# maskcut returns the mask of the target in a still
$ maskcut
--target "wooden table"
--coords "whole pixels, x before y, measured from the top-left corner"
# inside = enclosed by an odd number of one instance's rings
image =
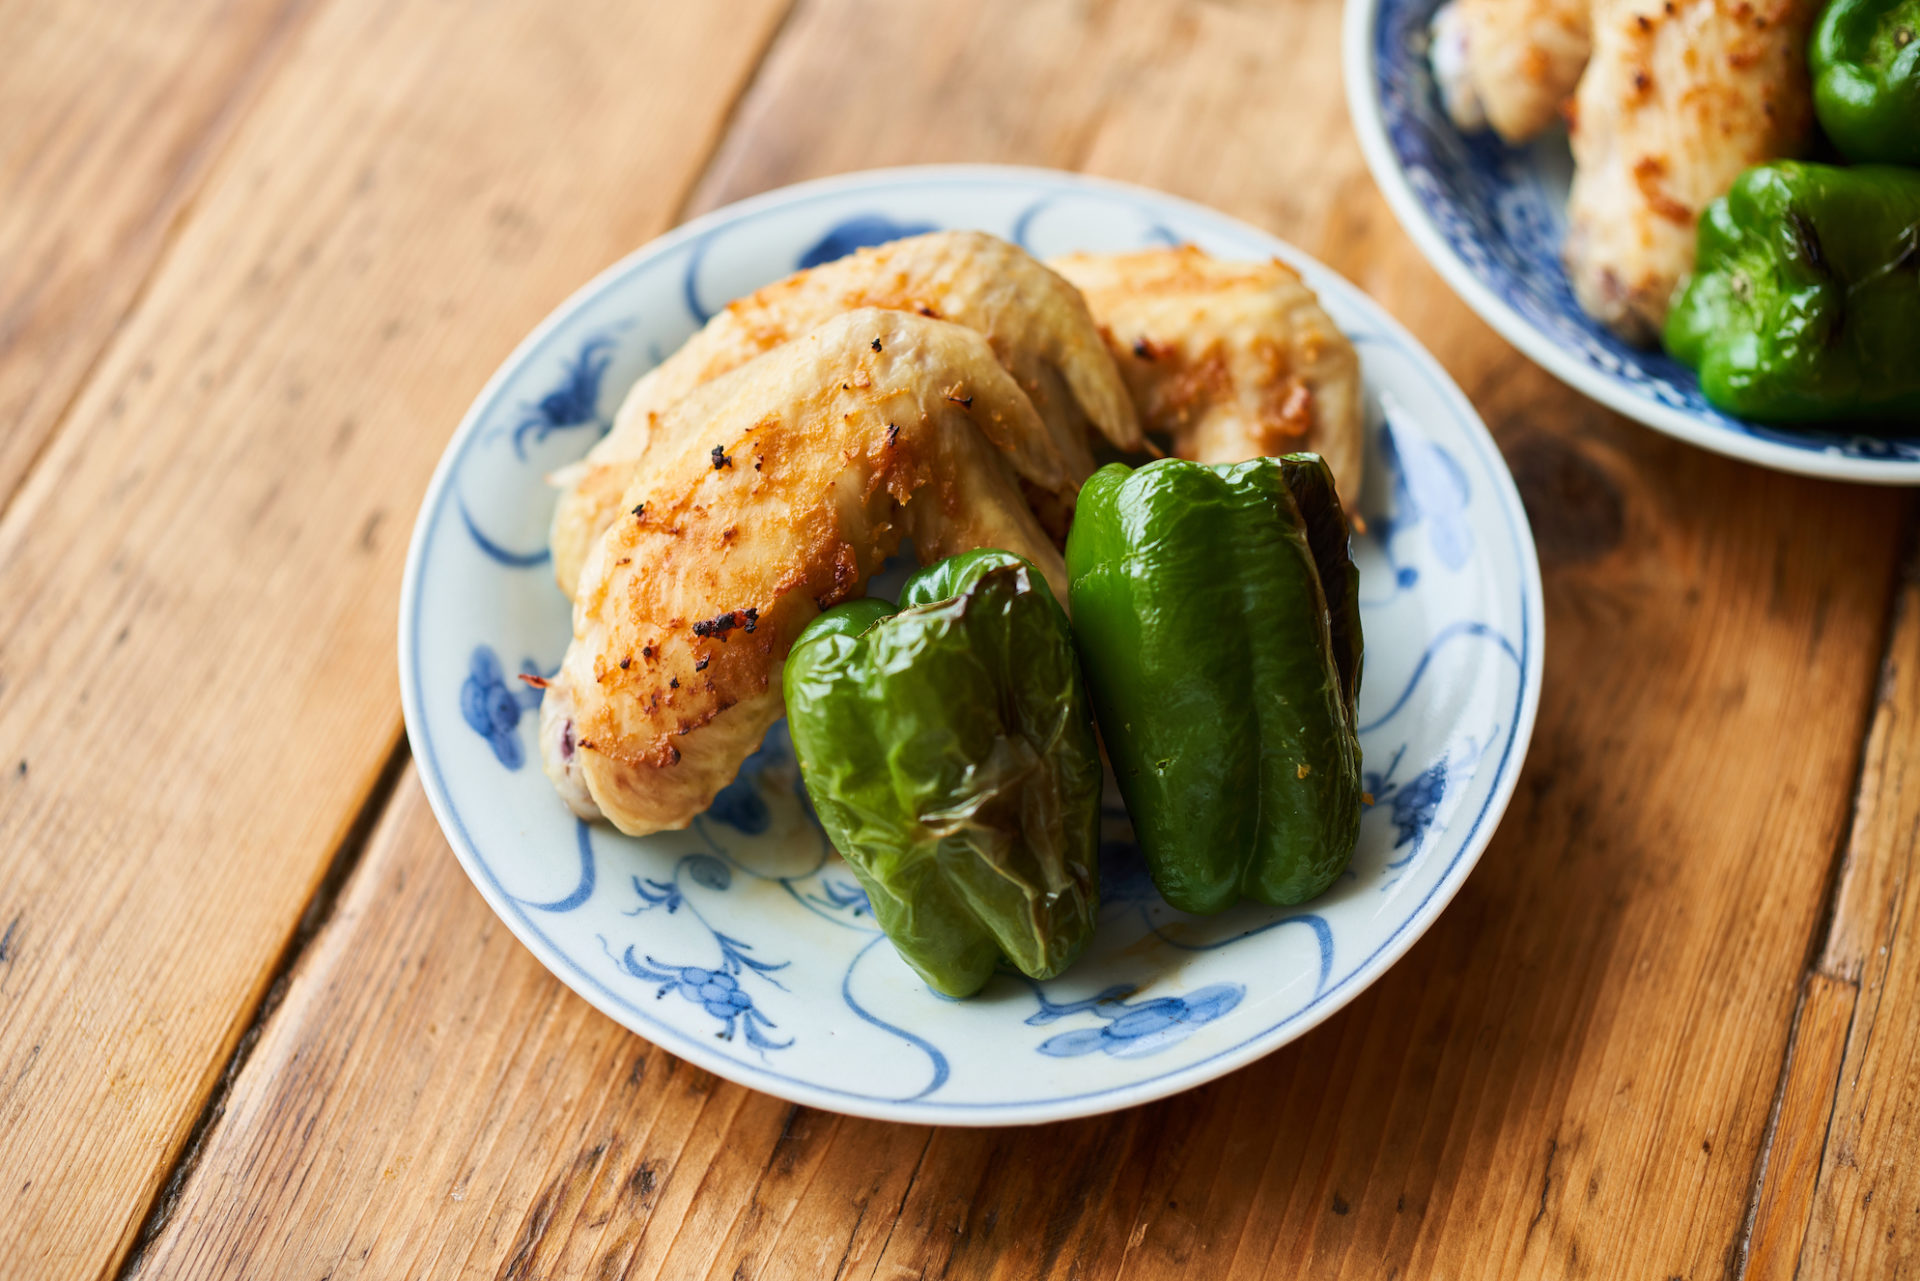
[[[1920,783],[1920,597],[1909,495],[1774,476],[1661,438],[1580,399],[1490,334],[1419,259],[1364,172],[1338,83],[1338,0],[588,0],[542,4],[429,0],[0,0],[0,963],[0,1272],[9,1276],[1176,1277],[1897,1277],[1920,1270]],[[1304,1040],[1199,1091],[1107,1117],[1020,1131],[935,1130],[845,1119],[727,1085],[616,1027],[546,974],[481,903],[431,820],[403,744],[393,644],[405,531],[459,413],[520,336],[594,270],[693,213],[784,182],[864,166],[959,159],[1064,166],[1165,188],[1264,225],[1348,274],[1425,340],[1484,413],[1521,482],[1545,565],[1549,643],[1541,720],[1513,808],[1467,887],[1429,935],[1375,987]]]

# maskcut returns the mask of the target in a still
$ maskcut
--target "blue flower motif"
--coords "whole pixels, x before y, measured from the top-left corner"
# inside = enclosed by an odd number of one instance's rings
[[[683,997],[703,1006],[710,1015],[723,1020],[732,1020],[753,1005],[752,998],[740,989],[737,979],[729,973],[692,966],[679,968],[677,988]]]
[[[614,345],[612,338],[602,335],[589,339],[565,371],[563,381],[527,409],[519,423],[513,428],[512,437],[516,455],[524,460],[528,437],[536,444],[541,443],[554,431],[589,425],[602,425],[598,407],[601,383],[611,359]]]
[[[1448,783],[1447,762],[1443,759],[1435,762],[1405,785],[1397,788],[1393,794],[1391,818],[1397,833],[1394,848],[1398,849],[1419,840],[1432,825],[1438,807],[1445,795]]]
[[[798,269],[809,269],[841,258],[861,248],[876,246],[898,239],[928,233],[939,229],[935,223],[915,221],[897,221],[881,214],[873,213],[852,216],[838,223],[800,257],[797,264]]]
[[[1396,829],[1395,850],[1412,845],[1406,856],[1386,863],[1387,868],[1401,868],[1419,852],[1421,841],[1436,820],[1439,808],[1449,791],[1455,770],[1471,771],[1485,748],[1472,740],[1468,740],[1459,752],[1451,745],[1443,754],[1405,783],[1393,779],[1407,749],[1404,745],[1393,754],[1385,771],[1363,774],[1364,789],[1373,796],[1375,805],[1391,803],[1390,820]]]
[[[1136,989],[1124,986],[1112,987],[1087,1000],[1069,1003],[1053,1003],[1036,986],[1035,995],[1042,1008],[1025,1021],[1030,1025],[1042,1025],[1073,1014],[1090,1011],[1106,1021],[1105,1026],[1077,1029],[1050,1037],[1035,1048],[1050,1057],[1071,1057],[1099,1051],[1121,1059],[1151,1055],[1185,1039],[1197,1028],[1226,1015],[1244,999],[1245,989],[1241,984],[1223,983],[1206,986],[1183,997],[1163,997],[1131,1005],[1124,999]]]
[[[649,954],[642,961],[629,945],[616,962],[633,977],[658,983],[656,1000],[676,993],[721,1023],[716,1035],[730,1041],[739,1031],[750,1045],[762,1051],[791,1047],[793,1040],[775,1041],[765,1034],[777,1026],[742,987],[739,980],[744,973],[753,973],[780,987],[767,974],[785,967],[786,963],[772,964],[747,955],[751,947],[715,930],[714,936],[722,951],[722,964],[718,967],[667,964]]]
[[[462,684],[460,697],[463,720],[477,733],[487,740],[500,763],[510,770],[518,770],[524,762],[524,752],[516,731],[522,712],[538,704],[540,696],[538,689],[530,687],[511,689],[506,685],[500,663],[491,647],[482,644],[475,647],[470,660],[470,670]],[[538,668],[529,661],[522,664],[523,674],[538,675]]]

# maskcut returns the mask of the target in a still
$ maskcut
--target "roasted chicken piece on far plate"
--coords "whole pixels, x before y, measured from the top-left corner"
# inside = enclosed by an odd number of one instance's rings
[[[978,331],[1032,403],[1059,450],[1083,476],[1092,470],[1087,433],[1095,431],[1122,450],[1147,449],[1131,402],[1079,293],[1017,246],[983,232],[949,231],[902,239],[807,270],[732,302],[668,359],[637,382],[619,409],[613,429],[581,463],[554,476],[565,489],[556,510],[551,541],[557,580],[571,598],[587,550],[617,515],[632,463],[652,454],[676,455],[685,444],[674,433],[692,429],[689,419],[667,417],[668,409],[698,386],[854,307],[879,307],[950,321]],[[1036,495],[1036,508],[1057,538],[1063,538],[1073,502],[1069,491],[1063,506]]]
[[[573,641],[543,700],[540,737],[544,766],[573,810],[637,835],[684,826],[707,807],[783,711],[780,674],[798,631],[822,610],[865,593],[867,580],[906,537],[927,563],[976,547],[998,547],[1028,557],[1065,601],[1065,565],[1021,490],[1071,496],[1084,476],[985,338],[970,328],[901,311],[861,309],[845,313],[695,389],[659,414],[645,459],[636,464],[614,519],[585,555],[575,600]]]
[[[1296,271],[1280,262],[1225,262],[1187,246],[1132,253],[1066,255],[1048,263],[1080,289],[1108,341],[1147,431],[1168,437],[1175,455],[1207,463],[1237,462],[1290,452],[1320,453],[1334,473],[1342,504],[1353,510],[1362,480],[1364,440],[1362,391],[1358,355]]]
[[[1490,127],[1510,144],[1530,139],[1553,123],[1577,86],[1590,53],[1589,11],[1593,0],[1453,0],[1437,11],[1432,22],[1430,62],[1447,114],[1463,131]]]
[[[1692,268],[1698,214],[1752,164],[1794,154],[1810,134],[1811,108],[1805,57],[1807,33],[1816,8],[1812,0],[1597,0],[1593,13],[1593,53],[1575,100],[1571,141],[1577,169],[1568,201],[1567,271],[1582,308],[1630,341],[1650,344],[1658,339],[1676,285]]]

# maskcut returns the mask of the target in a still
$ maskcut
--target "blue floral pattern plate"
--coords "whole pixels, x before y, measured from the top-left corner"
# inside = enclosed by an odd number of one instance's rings
[[[545,965],[603,1012],[659,1045],[729,1079],[803,1104],[894,1120],[981,1125],[1045,1121],[1122,1107],[1197,1085],[1292,1040],[1346,1003],[1413,943],[1464,881],[1510,797],[1529,740],[1542,672],[1541,589],[1527,519],[1497,449],[1461,393],[1407,334],[1345,281],[1257,230],[1176,198],[1063,174],[1000,168],[923,168],[861,174],[777,191],[696,220],[615,265],[565,303],[522,344],[480,394],[442,459],[415,526],[401,603],[400,665],[409,738],[425,789],[456,853],[490,905]],[[552,581],[545,538],[554,499],[542,476],[578,456],[606,429],[625,389],[731,297],[862,245],[938,227],[985,228],[1043,255],[1191,241],[1228,258],[1276,255],[1297,265],[1362,352],[1370,406],[1366,533],[1357,542],[1369,643],[1361,711],[1371,807],[1351,872],[1321,899],[1294,911],[1245,906],[1211,920],[1167,909],[1151,887],[1117,799],[1105,809],[1101,923],[1091,950],[1065,977],[1039,984],[1008,971],[964,1003],[930,993],[877,932],[865,896],[811,817],[782,724],[689,830],[639,840],[575,821],[554,794],[535,757],[536,694],[516,676],[555,670],[570,634],[569,609]]]
[[[1572,162],[1561,130],[1522,147],[1508,147],[1490,132],[1463,135],[1445,114],[1428,65],[1429,23],[1441,0],[1346,0],[1343,61],[1350,112],[1369,167],[1405,231],[1458,295],[1509,342],[1556,377],[1615,411],[1698,446],[1779,470],[1859,482],[1920,484],[1920,437],[1769,427],[1723,414],[1707,403],[1691,370],[1658,351],[1630,347],[1581,311],[1559,260]]]

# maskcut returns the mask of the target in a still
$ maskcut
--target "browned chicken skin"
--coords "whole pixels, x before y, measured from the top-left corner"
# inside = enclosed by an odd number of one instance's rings
[[[582,463],[555,476],[567,488],[557,506],[551,542],[557,579],[570,598],[589,548],[615,517],[634,464],[649,455],[676,454],[685,442],[667,438],[675,429],[666,412],[693,389],[839,314],[860,307],[877,307],[951,321],[979,332],[1031,402],[1059,450],[1083,473],[1091,470],[1090,430],[1128,451],[1146,448],[1131,401],[1078,291],[1015,245],[978,231],[948,231],[901,239],[797,274],[729,304],[674,354],[636,383],[623,403],[612,430]],[[1030,493],[1043,520],[1063,539],[1072,506]]]
[[[1464,130],[1490,126],[1507,142],[1520,142],[1539,134],[1558,119],[1562,107],[1575,90],[1590,54],[1590,0],[1453,0],[1436,12],[1432,26],[1432,66],[1448,115]]]
[[[1177,456],[1209,463],[1225,463],[1302,450],[1320,453],[1334,474],[1342,502],[1352,509],[1363,477],[1363,407],[1358,356],[1295,270],[1278,261],[1226,263],[1190,246],[1133,253],[1066,255],[1049,264],[1081,289],[1112,350],[1147,431],[1168,437]]]
[[[1697,217],[1748,166],[1797,152],[1810,132],[1812,114],[1804,50],[1815,7],[1811,0],[1596,0],[1593,12],[1593,54],[1576,96],[1571,141],[1577,170],[1568,202],[1567,272],[1583,309],[1633,342],[1656,342],[1677,284],[1692,268]]]
[[[1030,558],[1065,600],[1064,564],[1021,490],[1070,495],[1085,477],[1083,464],[1067,458],[983,336],[967,328],[905,312],[865,309],[848,312],[700,387],[660,415],[655,436],[682,443],[671,457],[651,449],[619,499],[619,515],[584,557],[575,604],[573,641],[543,704],[541,741],[544,766],[569,804],[585,817],[603,815],[632,835],[684,826],[707,807],[782,712],[781,669],[794,637],[820,611],[864,593],[868,579],[906,536],[929,562],[983,545],[1004,548]]]

